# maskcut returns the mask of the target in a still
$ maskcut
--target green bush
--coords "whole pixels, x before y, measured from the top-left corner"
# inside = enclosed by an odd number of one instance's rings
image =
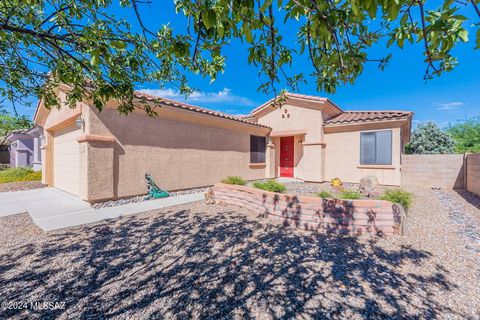
[[[323,198],[334,198],[334,196],[330,191],[326,190],[323,190],[317,193],[317,195],[318,197]]]
[[[344,199],[348,199],[352,200],[357,199],[361,199],[362,197],[362,195],[357,191],[345,189],[340,193],[339,198]]]
[[[37,172],[30,168],[11,168],[6,170],[0,171],[0,183],[8,183],[13,182],[30,181],[41,180],[42,176],[41,171]]]
[[[386,200],[395,203],[400,204],[406,211],[410,208],[413,201],[413,195],[410,193],[406,191],[399,189],[390,189],[385,191],[383,195],[379,198],[382,200]]]
[[[258,181],[253,183],[253,185],[255,188],[273,192],[282,193],[285,191],[286,191],[286,186],[273,180],[269,180],[265,182],[262,182]]]
[[[0,171],[6,170],[10,168],[10,165],[8,164],[0,164]]]
[[[228,176],[228,177],[222,180],[222,182],[226,184],[241,185],[245,185],[246,183],[246,181],[242,178],[238,176]]]

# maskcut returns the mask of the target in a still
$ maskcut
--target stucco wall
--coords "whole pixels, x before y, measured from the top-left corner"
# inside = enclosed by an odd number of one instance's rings
[[[200,124],[211,120],[185,113],[186,111],[177,111],[163,106],[158,117],[149,117],[144,114],[136,112],[127,116],[119,115],[114,109],[106,108],[100,113],[89,110],[86,128],[89,134],[115,137],[115,143],[99,143],[95,146],[90,143],[87,149],[89,174],[88,179],[88,200],[93,201],[113,197],[124,197],[147,193],[147,189],[144,174],[149,172],[159,187],[168,190],[176,190],[211,185],[230,175],[237,175],[249,180],[265,178],[265,166],[250,167],[250,134],[260,134],[258,127],[240,124],[231,123],[232,130]],[[179,118],[192,117],[189,121],[175,121],[175,112]],[[268,129],[262,129],[265,134]],[[106,179],[112,176],[112,181]]]
[[[356,128],[352,131],[325,133],[324,138],[326,143],[325,154],[325,177],[327,181],[337,177],[346,182],[358,183],[361,178],[370,175],[376,176],[380,184],[385,185],[399,186],[401,182],[400,160],[401,148],[400,127],[387,129],[392,131],[392,166],[360,166],[360,132],[386,130],[365,125],[365,126]]]
[[[464,188],[464,154],[439,154],[437,155],[402,155],[402,186],[438,187],[445,188]]]
[[[480,196],[480,154],[467,154],[466,157],[466,172],[467,170],[466,179],[466,189],[470,192],[474,193]]]
[[[302,130],[306,132],[306,135],[298,134],[294,135],[294,177],[309,181],[323,181],[322,170],[322,147],[319,143],[323,142],[323,125],[322,112],[318,110],[294,106],[286,104],[280,108],[276,107],[273,111],[259,116],[258,122],[266,125],[272,128],[273,133],[278,132],[297,131]],[[275,152],[276,156],[275,165],[275,175],[279,177],[280,156],[279,158],[280,148],[280,138],[276,137],[271,140],[275,146]],[[285,134],[285,136],[291,136],[294,134]]]

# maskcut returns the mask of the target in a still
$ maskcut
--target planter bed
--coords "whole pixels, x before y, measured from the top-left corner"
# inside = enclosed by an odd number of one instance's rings
[[[233,185],[219,183],[212,188],[216,202],[238,206],[249,210],[261,216],[283,224],[289,226],[322,233],[352,235],[356,236],[365,234],[372,235],[389,235],[402,233],[402,210],[399,210],[398,206],[388,201],[380,200],[350,200],[324,199],[317,197],[300,196],[270,192],[245,186]]]

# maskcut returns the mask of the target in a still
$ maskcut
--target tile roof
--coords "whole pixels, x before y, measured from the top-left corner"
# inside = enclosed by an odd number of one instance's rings
[[[413,112],[401,111],[386,111],[347,111],[324,122],[326,126],[327,125],[345,124],[366,122],[373,121],[383,121],[403,119],[413,116]]]
[[[323,102],[327,102],[329,103],[336,108],[341,112],[343,112],[341,108],[332,101],[330,99],[322,97],[309,95],[308,95],[287,92],[284,94],[288,97],[303,99],[307,100]],[[251,115],[259,111],[267,106],[268,106],[274,101],[275,97],[274,97],[261,105],[250,112],[250,116]]]
[[[160,103],[173,107],[189,111],[191,111],[217,117],[235,121],[243,123],[260,127],[271,128],[267,126],[253,121],[250,121],[244,118],[235,116],[212,110],[192,105],[185,103],[172,100],[149,94],[139,91],[135,91],[134,94],[136,98],[140,99],[144,99],[148,101]]]

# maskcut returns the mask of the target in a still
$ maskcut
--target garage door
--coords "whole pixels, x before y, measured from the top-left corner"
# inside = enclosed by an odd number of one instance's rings
[[[71,126],[54,132],[54,138],[54,186],[57,188],[68,192],[75,195],[79,195],[79,156],[80,158],[79,149],[79,144],[76,139],[81,135],[81,130],[75,126]]]

